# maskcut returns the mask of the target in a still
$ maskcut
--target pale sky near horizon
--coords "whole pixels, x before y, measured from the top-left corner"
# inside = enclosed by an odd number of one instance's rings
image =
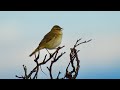
[[[32,61],[34,57],[29,57],[29,55],[35,48],[46,33],[49,32],[53,25],[60,25],[63,29],[63,39],[61,45],[62,47],[63,45],[67,46],[60,51],[64,51],[68,52],[63,56],[59,62],[54,65],[54,67],[53,71],[56,76],[60,69],[64,75],[64,68],[66,68],[67,63],[69,60],[69,48],[72,47],[77,39],[82,38],[82,41],[90,39],[92,39],[92,41],[90,42],[77,47],[80,51],[79,53],[80,63],[80,68],[79,73],[77,79],[115,79],[120,78],[120,24],[120,12],[118,11],[0,11],[0,79],[18,79],[14,76],[17,75],[23,75],[23,70],[22,65],[24,64],[31,70],[34,66],[35,65],[33,61]],[[41,57],[42,59],[46,52],[45,50],[41,50],[42,53]],[[47,78],[44,74],[40,74],[41,79],[42,78]],[[42,68],[47,72],[46,66]]]

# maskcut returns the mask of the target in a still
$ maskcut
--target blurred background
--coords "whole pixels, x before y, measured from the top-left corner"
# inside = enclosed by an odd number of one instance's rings
[[[81,42],[82,41],[92,39],[92,41],[88,43],[78,46],[77,49],[81,51],[79,53],[80,65],[80,69],[78,74],[77,79],[116,79],[120,78],[120,12],[118,11],[0,11],[0,79],[18,79],[14,76],[17,75],[19,76],[24,75],[23,67],[22,66],[23,64],[27,66],[29,72],[35,65],[34,60],[33,62],[34,56],[30,57],[29,56],[29,55],[38,45],[40,41],[41,41],[45,34],[49,32],[51,28],[55,25],[60,25],[63,29],[63,38],[62,42],[60,46],[66,45],[64,46],[66,47],[62,49],[61,52],[66,52],[66,54],[61,57],[60,60],[53,65],[53,72],[55,78],[60,70],[62,74],[60,76],[61,78],[64,74],[69,61],[69,55],[70,49],[75,43],[77,39],[82,38]],[[49,78],[48,70],[46,68],[49,63],[44,66],[42,66],[42,68],[47,75],[48,73],[48,77],[41,72],[39,73],[39,77],[37,78]],[[44,59],[44,55],[48,52],[44,49],[40,51],[41,55],[39,61]],[[54,51],[55,50],[51,50],[50,52]]]

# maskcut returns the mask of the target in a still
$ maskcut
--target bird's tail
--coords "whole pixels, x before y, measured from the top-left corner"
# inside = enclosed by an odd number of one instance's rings
[[[31,56],[41,49],[40,47],[39,49],[39,45],[29,56],[31,57]]]

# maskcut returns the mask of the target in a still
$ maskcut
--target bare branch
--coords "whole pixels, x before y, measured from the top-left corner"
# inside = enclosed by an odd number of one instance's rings
[[[39,71],[38,60],[35,61],[37,66],[36,72],[33,78],[33,79],[37,79],[38,71]],[[38,56],[39,56],[39,55],[38,54]]]
[[[47,59],[47,54],[45,55],[43,60],[40,61],[43,61],[39,63],[38,60],[39,60],[39,56],[40,52],[36,58],[36,54],[35,57],[35,59],[34,60],[36,64],[36,65],[27,75],[27,68],[24,64],[23,66],[24,72],[24,76],[20,76],[20,77],[16,75],[17,78],[26,79],[37,79],[38,77],[39,67],[40,67],[42,72],[45,74],[42,70],[41,66],[44,65],[51,60],[50,66],[48,67],[47,68],[49,72],[50,78],[51,79],[53,79],[52,70],[53,64],[54,64],[67,52],[62,52],[59,56],[58,54],[59,50],[63,48],[64,47],[66,46],[61,46],[63,47],[58,47],[55,51],[55,52],[51,54],[49,53],[50,54],[48,58]],[[69,58],[70,60],[67,66],[65,74],[62,79],[76,79],[76,77],[77,77],[80,66],[80,61],[78,57],[78,52],[81,50],[78,50],[75,48],[81,44],[86,43],[91,41],[92,39],[85,41],[81,42],[79,42],[83,39],[81,38],[77,40],[74,45],[73,48],[70,48],[70,52],[69,57],[71,58]],[[61,74],[60,70],[59,72],[56,79],[59,79],[59,75]],[[73,69],[69,71],[68,69],[71,67]],[[75,64],[76,61],[76,66]]]
[[[90,40],[79,43],[78,42],[83,38],[81,38],[77,40],[73,48],[70,48],[71,52],[70,53],[70,61],[66,69],[66,72],[64,78],[72,79],[76,79],[76,77],[77,77],[80,66],[80,61],[78,57],[78,54],[77,53],[81,50],[74,49],[81,44],[86,43],[91,41],[93,39],[90,39]],[[71,63],[72,71],[68,71],[68,69]],[[74,63],[76,59],[77,64],[75,68],[75,66]],[[74,74],[73,75],[73,73],[74,73]]]
[[[82,39],[80,39],[78,40],[77,40],[75,45],[73,46],[75,47],[79,46],[81,44],[90,42],[92,39],[90,39],[90,40],[79,43],[77,42],[81,40]]]
[[[46,60],[47,54],[45,56],[42,62],[38,63],[38,59],[39,59],[39,53],[37,57],[35,56],[35,60],[34,61],[36,62],[36,66],[30,71],[30,73],[27,75],[27,69],[26,66],[23,65],[24,71],[25,72],[25,76],[24,77],[20,77],[16,75],[16,77],[18,77],[18,78],[25,78],[25,79],[30,79],[33,73],[35,73],[35,75],[33,76],[33,79],[37,79],[38,71],[39,71],[39,66],[41,66],[41,65],[45,65],[46,63],[54,57],[54,62],[56,62],[62,55],[65,54],[65,52],[60,54],[62,54],[57,57],[58,51],[64,47],[66,46],[58,47],[56,50],[52,55],[50,55],[50,57]],[[50,70],[52,69],[52,65],[53,63],[51,65]],[[41,71],[44,73],[41,68]],[[55,56],[55,57],[54,56]],[[52,74],[52,73],[51,73]]]
[[[63,54],[65,54],[65,52],[60,54],[57,58],[58,51],[55,55],[55,56],[53,60],[53,62],[52,60],[49,68],[47,66],[48,71],[49,69],[50,78],[53,79],[52,72],[52,67],[54,63],[58,61],[60,57],[62,57]]]
[[[23,79],[25,79],[22,75],[21,77],[16,75],[15,76],[15,77]]]
[[[60,70],[57,77],[58,80],[59,78],[60,73],[61,74]]]

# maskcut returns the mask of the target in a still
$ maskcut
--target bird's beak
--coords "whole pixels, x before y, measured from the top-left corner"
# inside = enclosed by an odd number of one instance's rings
[[[63,30],[63,28],[60,29]]]

